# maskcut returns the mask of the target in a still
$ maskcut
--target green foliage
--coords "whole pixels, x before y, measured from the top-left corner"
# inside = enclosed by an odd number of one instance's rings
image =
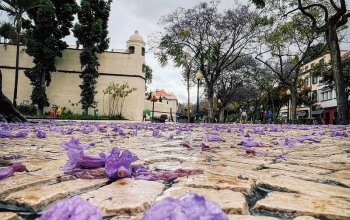
[[[25,116],[35,116],[37,113],[37,107],[34,105],[33,104],[29,105],[24,104],[20,104],[16,106],[17,110]]]
[[[145,79],[146,83],[150,84],[151,82],[152,84],[152,80],[153,76],[152,73],[153,71],[150,66],[149,66],[145,64],[143,64],[142,69],[142,70],[145,74]]]
[[[46,7],[40,7],[33,9],[28,13],[29,17],[34,23],[28,27],[29,31],[27,47],[26,51],[28,55],[33,56],[34,67],[25,71],[25,75],[29,78],[33,87],[31,98],[33,103],[38,105],[39,109],[43,109],[44,106],[49,106],[48,98],[46,94],[46,86],[49,86],[51,82],[51,73],[56,71],[55,62],[55,57],[62,57],[62,51],[68,46],[62,39],[69,34],[69,30],[72,26],[72,23],[74,19],[74,15],[77,11],[78,6],[74,0],[41,0],[40,3],[46,5]]]
[[[80,57],[80,62],[83,70],[79,77],[83,79],[82,85],[80,85],[81,90],[81,99],[82,107],[86,113],[88,109],[95,104],[94,97],[96,93],[95,89],[98,76],[98,68],[99,64],[98,60],[97,53],[101,53],[108,49],[109,42],[108,33],[108,22],[110,11],[110,5],[112,1],[96,0],[82,0],[78,16],[79,23],[75,25],[73,31],[74,35],[77,39],[77,46],[78,48],[81,44],[83,48]]]
[[[304,63],[307,63],[323,55],[329,51],[327,45],[323,43],[318,43],[318,44],[311,46],[307,52],[306,50],[306,54],[304,59]]]
[[[109,116],[112,116],[121,115],[124,102],[127,96],[134,91],[138,89],[134,88],[130,88],[130,87],[127,82],[120,85],[119,83],[112,83],[102,92],[106,95],[107,94],[109,98],[108,100],[109,104]]]
[[[4,38],[6,43],[6,39],[14,42],[16,38],[16,27],[11,24],[12,23],[6,22],[2,24],[1,23],[0,30],[0,37]]]
[[[314,66],[311,70],[311,72],[312,76],[317,77],[321,77],[320,83],[326,84],[325,85],[329,88],[331,89],[335,88],[335,83],[334,76],[332,72],[331,65],[330,63],[319,63],[318,65]],[[341,62],[341,63],[343,70],[344,76],[343,80],[345,85],[350,85],[350,57],[345,57]],[[350,91],[349,87],[345,89],[348,97],[350,96]]]

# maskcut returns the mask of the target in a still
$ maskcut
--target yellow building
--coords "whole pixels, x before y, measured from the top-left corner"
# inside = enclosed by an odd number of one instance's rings
[[[128,83],[130,87],[138,89],[133,92],[127,97],[123,106],[122,115],[131,120],[142,120],[142,114],[144,107],[145,75],[142,70],[143,64],[145,64],[145,43],[142,37],[137,31],[128,39],[126,50],[117,50],[107,51],[99,55],[99,59],[100,65],[98,70],[100,75],[97,81],[95,99],[99,115],[108,115],[108,96],[104,95],[103,90],[105,90],[110,83]],[[81,50],[77,49],[65,49],[61,58],[57,58],[56,63],[56,72],[52,73],[52,82],[46,89],[50,104],[65,107],[76,113],[81,113],[80,96],[81,90],[79,86],[83,80],[78,76],[82,71],[79,58]],[[11,101],[13,97],[15,75],[16,47],[12,45],[0,45],[0,66],[3,76],[3,92]],[[24,74],[25,70],[34,66],[32,58],[25,53],[26,46],[21,46],[20,50],[19,65],[19,72],[18,95],[17,102],[18,104],[30,102],[30,96],[32,92],[32,87],[29,80]],[[93,113],[93,109],[89,109],[89,113]],[[43,111],[48,112],[47,108]]]
[[[323,63],[330,63],[331,58],[329,52],[301,66],[300,70],[301,72],[300,77],[303,81],[304,86],[311,88],[311,97],[316,101],[314,109],[308,106],[297,106],[297,117],[299,118],[307,116],[309,118],[313,118],[325,124],[332,124],[336,116],[337,101],[335,87],[334,89],[330,89],[320,82],[320,77],[315,77],[311,75],[312,68],[318,64]],[[289,115],[288,114],[288,106],[281,107],[281,114],[285,116]],[[348,52],[347,50],[341,50],[341,56],[344,57]]]

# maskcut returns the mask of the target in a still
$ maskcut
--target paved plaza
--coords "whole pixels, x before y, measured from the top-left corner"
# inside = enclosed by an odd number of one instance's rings
[[[99,209],[106,219],[120,220],[140,219],[145,211],[154,203],[167,196],[180,197],[189,192],[196,193],[220,205],[230,220],[246,219],[250,220],[287,219],[350,219],[350,147],[349,126],[264,125],[218,124],[184,124],[174,123],[168,124],[100,122],[42,121],[23,125],[1,124],[0,131],[3,135],[0,139],[0,159],[2,167],[19,161],[26,166],[27,172],[15,172],[13,176],[0,181],[0,219],[35,219],[52,204],[77,194]],[[133,163],[143,165],[153,172],[174,171],[179,169],[194,170],[202,170],[202,173],[182,177],[169,181],[150,181],[130,178],[111,181],[106,178],[98,179],[82,179],[64,174],[61,168],[67,162],[67,154],[60,145],[64,141],[68,141],[72,137],[79,138],[81,143],[96,143],[84,153],[91,155],[97,155],[102,152],[108,152],[114,147],[130,151],[141,159]],[[20,130],[28,133],[27,137],[15,137]],[[40,130],[45,132],[45,138],[39,138],[36,133]]]

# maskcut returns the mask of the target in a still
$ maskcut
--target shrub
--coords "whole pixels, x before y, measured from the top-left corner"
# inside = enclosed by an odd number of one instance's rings
[[[30,105],[25,104],[21,104],[17,106],[17,110],[21,113],[26,116],[36,116],[37,114],[37,108],[36,106],[32,104]]]

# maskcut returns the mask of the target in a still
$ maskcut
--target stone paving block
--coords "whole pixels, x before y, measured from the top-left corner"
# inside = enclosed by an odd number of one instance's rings
[[[11,212],[0,212],[0,219],[3,220],[20,220],[23,219],[16,214],[17,213]]]
[[[195,175],[181,178],[179,178],[179,182],[175,185],[178,186],[182,186],[198,188],[219,189],[228,189],[233,191],[240,192],[246,195],[252,194],[254,189],[254,181],[253,181],[249,179],[242,179],[230,176],[218,175],[213,175],[208,173],[208,174]]]
[[[294,220],[316,220],[319,218],[315,218],[311,216],[299,216],[293,219]]]
[[[334,197],[345,198],[350,199],[350,189],[348,188],[333,185],[318,183],[302,180],[295,178],[284,176],[278,176],[276,177],[264,178],[257,181],[256,185],[261,187],[278,191],[289,192],[299,193],[307,195],[325,197]]]
[[[262,216],[245,215],[228,215],[228,219],[231,220],[278,220],[278,218]]]
[[[6,197],[3,201],[8,204],[15,205],[20,207],[24,207],[32,212],[37,212],[41,210],[46,206],[55,201],[58,201],[67,197],[91,190],[104,185],[107,183],[107,179],[88,180],[78,179],[76,180],[67,181],[54,184],[39,186],[30,187],[24,190],[15,192]]]
[[[139,180],[129,179],[124,179],[114,182],[111,184],[90,192],[82,194],[81,197],[87,200],[92,204],[99,208],[105,216],[134,215],[138,213],[143,212],[149,207],[162,192],[164,188],[164,184],[158,182],[152,181]]]
[[[47,171],[41,172],[39,171],[32,174],[24,173],[15,173],[15,175],[8,178],[0,181],[0,198],[4,197],[10,193],[24,189],[32,186],[39,185],[47,183],[53,183],[57,182],[60,175],[56,173],[54,173]]]
[[[253,208],[253,211],[258,213],[265,214],[273,214],[278,215],[282,218],[289,218],[299,216],[312,216],[317,218],[334,220],[336,219],[343,220],[350,219],[350,203],[348,200],[344,200],[337,198],[333,198],[319,197],[304,195],[293,193],[272,192],[267,195],[265,199],[259,200]]]
[[[202,196],[211,201],[215,202],[228,214],[249,214],[248,206],[245,198],[243,194],[239,192],[234,192],[230,190],[220,190],[200,188],[180,187],[172,187],[166,190],[165,190],[161,197],[157,198],[157,200],[161,200],[162,198],[170,196],[171,197],[176,197],[178,198],[183,196],[188,193],[195,193]]]

